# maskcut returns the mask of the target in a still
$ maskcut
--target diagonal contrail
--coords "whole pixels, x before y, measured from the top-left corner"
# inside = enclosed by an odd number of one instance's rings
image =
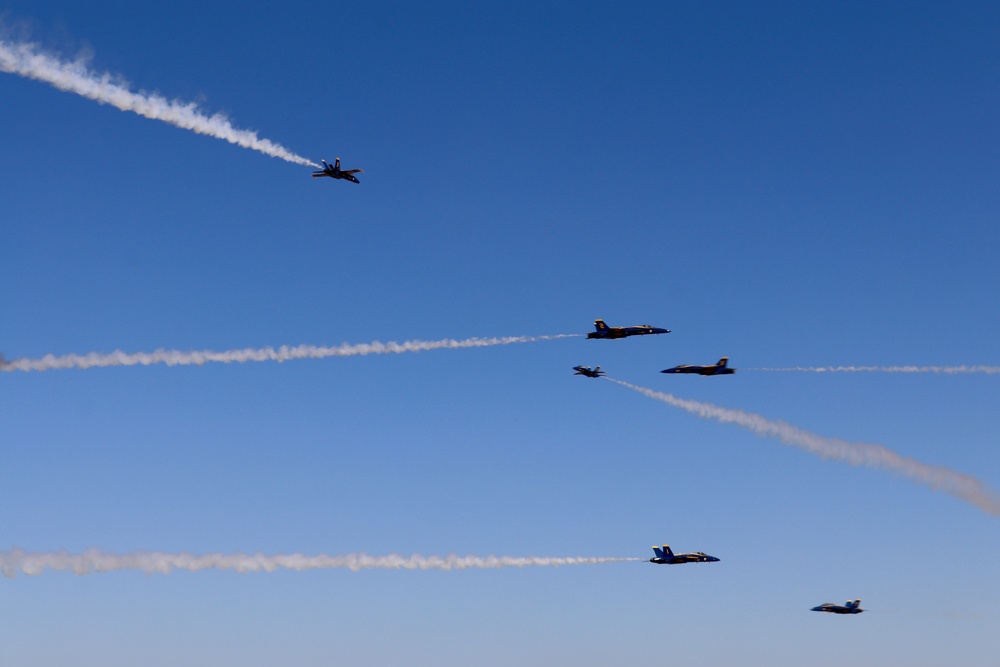
[[[899,454],[881,445],[853,442],[814,434],[783,421],[771,420],[757,414],[717,406],[712,404],[684,399],[610,378],[606,378],[615,383],[703,418],[737,425],[761,436],[776,438],[785,444],[799,448],[824,458],[845,462],[851,465],[887,470],[965,501],[992,515],[1000,516],[1000,496],[975,477],[941,466],[932,466]]]
[[[989,375],[1000,374],[1000,366],[980,365],[934,366],[896,365],[898,366],[844,366],[810,367],[757,368],[741,369],[748,371],[779,372],[805,372],[820,373],[861,372],[894,373],[927,373],[953,375],[964,374],[985,374]]]
[[[30,43],[9,43],[0,39],[0,71],[6,72],[48,83],[57,88],[149,118],[163,121],[172,125],[210,136],[300,165],[317,166],[313,161],[295,154],[278,144],[258,137],[256,132],[234,128],[228,118],[221,114],[208,115],[199,109],[196,104],[167,99],[157,94],[131,91],[127,82],[109,73],[97,73],[92,71],[80,60],[69,62],[39,51],[37,45]]]
[[[17,574],[38,575],[46,571],[70,571],[78,575],[125,570],[136,570],[148,573],[168,574],[176,570],[197,571],[210,569],[229,570],[242,573],[284,570],[347,569],[354,571],[367,569],[450,570],[543,567],[602,564],[646,560],[642,558],[603,557],[567,557],[461,556],[450,554],[445,556],[397,555],[374,556],[363,553],[332,555],[217,553],[203,554],[150,552],[142,551],[119,554],[92,548],[76,554],[65,551],[49,552],[27,552],[17,547],[0,553],[0,574],[13,579]]]
[[[272,361],[282,362],[298,359],[317,359],[331,357],[364,356],[374,354],[396,354],[444,349],[475,348],[553,340],[578,336],[582,334],[559,334],[561,335],[476,338],[461,340],[447,339],[435,341],[376,342],[360,344],[344,344],[332,347],[308,345],[254,348],[220,351],[188,351],[159,349],[152,352],[127,353],[119,350],[109,353],[70,354],[58,356],[50,354],[40,358],[0,359],[0,371],[39,371],[63,369],[165,364],[169,366],[200,365],[208,363],[238,363]]]

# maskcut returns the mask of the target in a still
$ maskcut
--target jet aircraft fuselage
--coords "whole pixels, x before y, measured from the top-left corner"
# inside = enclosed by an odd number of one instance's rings
[[[674,554],[669,546],[665,544],[661,547],[653,546],[655,556],[648,561],[655,564],[680,564],[696,562],[718,562],[720,559],[701,552]]]
[[[340,165],[340,159],[336,157],[334,165],[331,165],[322,160],[323,165],[323,169],[312,172],[312,178],[325,177],[330,177],[336,179],[348,180],[355,183],[361,183],[354,175],[356,173],[363,173],[362,169],[341,170]]]
[[[732,374],[737,370],[728,367],[728,357],[722,357],[716,365],[680,365],[661,371],[661,373],[674,374],[698,374],[704,376]]]
[[[813,611],[824,612],[838,614],[856,614],[864,612],[860,607],[860,598],[853,600],[849,600],[843,605],[838,605],[831,603],[825,603],[811,609]]]
[[[601,318],[595,321],[595,331],[588,333],[587,339],[617,339],[631,336],[640,335],[661,334],[670,333],[669,329],[658,328],[648,324],[624,327],[608,327]]]

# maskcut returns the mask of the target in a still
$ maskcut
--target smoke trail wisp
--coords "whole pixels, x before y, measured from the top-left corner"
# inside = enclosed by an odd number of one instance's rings
[[[567,557],[461,556],[450,554],[445,556],[397,555],[374,556],[363,553],[332,555],[216,553],[206,554],[147,552],[141,551],[124,554],[111,553],[98,549],[90,549],[76,554],[65,551],[49,552],[27,552],[17,547],[0,553],[0,574],[13,579],[17,574],[38,575],[46,571],[70,571],[78,575],[115,571],[134,570],[152,573],[167,574],[176,570],[197,571],[210,569],[235,571],[241,573],[287,570],[346,569],[357,571],[368,569],[440,570],[490,569],[602,564],[646,560],[641,558],[599,557]]]
[[[561,335],[476,338],[461,340],[447,339],[435,341],[376,342],[361,344],[344,344],[332,347],[307,345],[255,348],[221,351],[188,351],[160,349],[152,352],[127,353],[119,350],[109,353],[70,354],[61,356],[49,355],[34,359],[25,358],[10,360],[0,359],[0,371],[40,371],[64,369],[164,364],[169,366],[200,365],[208,363],[238,363],[272,361],[282,362],[298,359],[318,359],[330,357],[364,356],[374,354],[396,354],[444,349],[475,348],[553,340],[577,336],[581,334],[559,334]]]
[[[991,375],[1000,374],[1000,366],[980,365],[936,366],[922,366],[907,365],[903,366],[845,366],[811,367],[758,368],[740,369],[748,371],[777,372],[847,373],[856,372],[901,373],[927,373],[951,375],[966,374],[984,374]]]
[[[1000,496],[975,477],[941,466],[932,466],[899,454],[881,445],[854,442],[817,435],[782,421],[770,420],[757,414],[721,407],[706,403],[678,398],[670,394],[655,391],[618,380],[607,378],[615,383],[703,418],[736,425],[749,430],[763,437],[773,437],[788,445],[804,450],[826,459],[842,461],[854,466],[862,466],[890,471],[974,505],[986,513],[1000,517]]]
[[[256,132],[234,128],[228,118],[221,114],[207,115],[194,104],[168,99],[157,94],[131,91],[127,82],[109,73],[100,74],[90,70],[82,60],[67,62],[39,51],[34,43],[9,43],[0,39],[0,70],[47,83],[57,88],[149,118],[159,120],[188,130],[222,139],[231,143],[297,164],[309,166],[319,166],[310,160],[295,154],[278,144],[258,137]]]

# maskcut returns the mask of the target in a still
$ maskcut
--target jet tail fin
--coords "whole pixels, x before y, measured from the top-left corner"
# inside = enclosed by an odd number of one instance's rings
[[[722,357],[719,361],[717,365],[721,368],[726,368],[728,363],[728,357]]]
[[[602,319],[596,319],[594,325],[595,323],[595,329],[599,332],[603,332],[608,330],[608,327]]]
[[[663,558],[664,554],[663,550],[659,547],[655,545],[653,547],[654,553],[657,558]]]
[[[662,552],[665,557],[672,557],[675,555],[674,554],[669,546],[669,545],[664,544],[662,547]]]
[[[860,603],[860,599],[856,599],[852,601],[850,600],[845,603],[845,606],[849,608],[850,609],[856,609],[859,607]]]

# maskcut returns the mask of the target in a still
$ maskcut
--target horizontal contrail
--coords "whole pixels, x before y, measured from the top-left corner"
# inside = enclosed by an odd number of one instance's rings
[[[901,455],[881,445],[854,442],[817,435],[782,421],[770,420],[757,414],[721,407],[706,403],[678,398],[670,394],[655,391],[610,378],[606,378],[615,383],[703,418],[725,423],[732,423],[749,430],[763,437],[773,437],[788,445],[802,449],[826,459],[842,461],[854,466],[862,466],[890,471],[970,503],[987,513],[1000,517],[1000,496],[975,477],[941,466],[932,466]]]
[[[211,136],[300,165],[317,166],[314,162],[291,152],[280,145],[257,136],[256,132],[234,128],[228,118],[221,114],[207,115],[194,104],[168,99],[156,94],[130,91],[128,82],[109,73],[100,74],[92,71],[80,60],[73,62],[64,61],[39,51],[37,45],[29,43],[10,43],[0,40],[0,71],[6,72],[48,83],[57,88],[149,118],[159,120],[197,133]]]
[[[284,570],[347,569],[354,571],[370,569],[440,570],[486,569],[600,564],[646,560],[641,558],[599,557],[567,557],[461,556],[450,554],[446,556],[398,555],[373,556],[363,553],[332,555],[218,553],[204,554],[150,552],[140,551],[124,554],[111,553],[98,549],[90,549],[76,554],[65,551],[49,552],[28,552],[15,548],[0,553],[0,574],[13,579],[17,574],[38,575],[47,570],[72,572],[78,575],[135,569],[150,574],[167,574],[176,570],[197,571],[210,569],[229,570],[242,573]]]
[[[1000,366],[980,365],[936,366],[921,366],[907,365],[905,366],[845,366],[811,367],[759,368],[740,369],[750,371],[779,372],[802,372],[825,373],[852,372],[903,373],[927,373],[952,375],[963,374],[985,374],[989,375],[1000,374]]]
[[[58,356],[50,354],[40,358],[0,359],[0,371],[40,371],[64,369],[164,364],[169,366],[202,365],[208,363],[238,363],[272,361],[282,362],[298,359],[316,359],[332,357],[364,356],[374,354],[396,354],[444,349],[472,348],[535,342],[580,336],[582,334],[559,334],[561,335],[476,338],[461,340],[447,339],[435,341],[376,342],[360,344],[344,344],[332,347],[308,345],[254,348],[220,351],[188,351],[159,349],[152,352],[127,353],[119,350],[109,353],[70,354]]]

